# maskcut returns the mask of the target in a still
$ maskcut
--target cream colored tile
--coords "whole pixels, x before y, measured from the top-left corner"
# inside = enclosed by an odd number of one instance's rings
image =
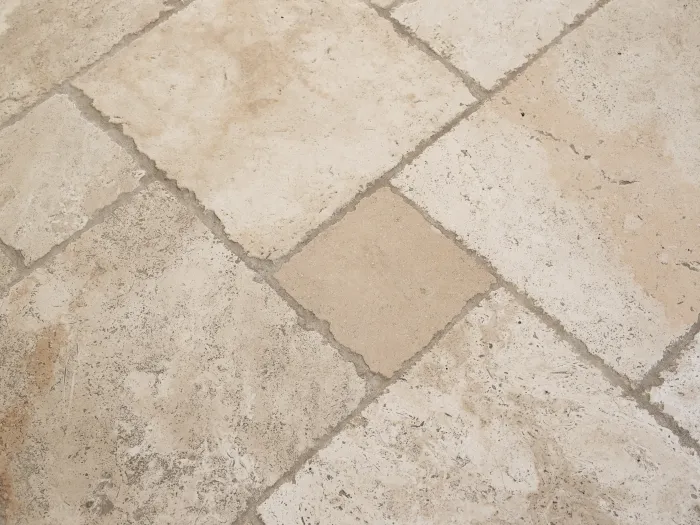
[[[528,58],[548,44],[581,14],[594,5],[594,0],[483,0],[418,0],[406,2],[393,11],[392,15],[457,67],[474,78],[487,89],[493,88],[508,72],[524,64]]]
[[[390,377],[405,360],[411,357],[429,342],[435,333],[446,325],[474,295],[485,292],[493,282],[493,277],[422,218],[420,214],[386,188],[363,200],[337,224],[322,233],[279,270],[277,276],[282,285],[304,306],[329,322],[331,330],[338,341],[362,355],[370,369]]]
[[[579,360],[567,344],[504,291],[498,291],[461,321],[404,377],[364,411],[357,425],[343,431],[313,457],[290,482],[281,485],[259,509],[266,525],[329,523],[336,525],[391,523],[402,524],[475,524],[536,523],[616,525],[691,525],[697,523],[699,514],[700,460],[678,444],[678,439],[603,378],[602,373]]]
[[[662,385],[651,390],[651,398],[652,402],[659,404],[664,411],[673,417],[683,427],[689,430],[691,435],[700,442],[700,335],[698,335],[690,347],[685,351],[677,364],[673,369],[662,374],[664,381]]]
[[[40,268],[14,287],[0,306],[0,493],[3,497],[4,522],[41,524],[232,523],[249,500],[279,478],[314,441],[353,409],[364,394],[364,382],[317,333],[302,330],[293,311],[158,185],[153,185],[67,247],[47,268]]]
[[[12,262],[4,253],[0,252],[0,294],[4,291],[4,287],[9,284],[9,283],[14,276],[16,269]]]
[[[697,26],[700,21],[700,4],[621,0],[608,5],[541,58],[496,99],[444,137],[400,175],[395,184],[446,227],[458,233],[465,243],[490,259],[507,279],[514,281],[610,365],[636,381],[663,355],[664,348],[696,320],[700,306],[700,248],[700,154],[694,144],[700,125],[700,100],[695,94],[700,67]]]
[[[169,10],[175,2],[163,0],[72,0],[68,2],[59,0],[3,0],[0,4],[0,109],[0,123],[34,103],[44,93],[90,64],[108,51],[126,35],[138,31],[157,18],[162,11]]]
[[[220,217],[228,234],[254,256],[275,258],[282,255],[371,181],[395,165],[403,155],[474,100],[455,76],[396,34],[391,25],[361,1],[296,0],[281,3],[271,0],[199,0],[76,82],[95,102],[96,107],[122,125],[142,150],[182,186],[194,191],[201,202]]]
[[[107,134],[83,118],[79,111],[66,95],[56,95],[34,109],[20,121],[0,132],[0,239],[22,252],[26,263],[30,263],[83,227],[95,212],[114,201],[120,193],[133,190],[144,173],[130,155],[111,140]]]

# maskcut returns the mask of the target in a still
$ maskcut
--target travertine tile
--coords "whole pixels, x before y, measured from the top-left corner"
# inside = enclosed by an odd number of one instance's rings
[[[673,370],[668,371],[662,374],[664,381],[662,385],[651,390],[651,398],[652,402],[659,404],[665,412],[674,417],[681,426],[687,429],[696,440],[700,441],[700,334],[695,339],[690,348],[686,350]]]
[[[301,329],[292,310],[159,186],[137,196],[58,255],[49,267],[38,269],[14,287],[0,306],[0,490],[5,513],[3,523],[23,524],[232,523],[250,498],[272,483],[318,438],[356,406],[364,393],[364,382],[317,334]]]
[[[83,227],[95,212],[114,201],[120,193],[134,189],[144,173],[130,155],[111,140],[107,134],[83,118],[79,111],[66,95],[56,95],[37,107],[20,121],[0,132],[0,237],[6,243],[21,251],[26,263],[30,263]]]
[[[700,517],[700,460],[678,444],[678,439],[603,378],[601,372],[579,360],[570,347],[502,290],[497,292],[454,328],[413,369],[363,412],[358,425],[344,430],[302,468],[293,481],[280,486],[260,509],[266,525],[332,523],[336,525],[392,523],[409,524],[496,524],[527,523],[567,525],[591,524],[602,525],[694,525]]]
[[[271,0],[199,0],[76,82],[94,100],[97,108],[124,125],[125,132],[179,184],[195,192],[199,200],[219,216],[228,234],[254,256],[275,258],[283,254],[367,184],[395,165],[402,156],[474,100],[457,78],[395,33],[391,25],[359,0],[293,0],[285,3]]]
[[[4,253],[0,252],[0,295],[13,277],[16,269],[8,257]]]
[[[68,2],[59,0],[3,0],[0,4],[0,123],[34,103],[42,94],[91,63],[108,51],[126,35],[138,31],[157,18],[162,11],[170,10],[175,2],[164,0],[72,0]]]
[[[392,12],[393,16],[457,67],[474,78],[487,89],[494,87],[508,72],[524,64],[528,58],[549,43],[562,32],[564,28],[594,4],[593,0],[474,0],[467,2],[463,0],[417,0],[404,3]]]
[[[485,292],[493,282],[492,276],[433,227],[399,197],[386,188],[363,200],[337,224],[322,233],[280,269],[277,276],[281,283],[300,303],[331,324],[330,328],[337,340],[362,355],[370,368],[387,376],[392,375],[404,361],[412,356],[430,341],[434,334],[448,323],[474,295]]]
[[[695,29],[700,22],[700,3],[619,0],[606,6],[544,56],[498,97],[439,141],[399,176],[395,184],[446,227],[456,232],[470,246],[489,258],[504,276],[519,285],[609,364],[636,381],[663,355],[664,348],[697,319],[700,298],[700,216],[700,151],[696,146],[700,120],[700,99],[696,94],[700,68],[700,35]]]

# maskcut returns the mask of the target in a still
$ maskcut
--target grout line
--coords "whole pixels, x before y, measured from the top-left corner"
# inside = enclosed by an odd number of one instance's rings
[[[12,125],[21,120],[24,116],[56,94],[62,92],[62,86],[71,82],[91,69],[129,45],[134,41],[161,24],[191,4],[195,0],[167,0],[164,5],[173,6],[168,9],[161,11],[157,17],[147,24],[138,30],[125,35],[115,44],[108,50],[93,61],[81,68],[76,72],[68,76],[40,95],[36,99],[33,103],[11,116],[4,122],[0,123],[0,131]]]
[[[7,244],[0,239],[0,253],[4,254],[10,261],[15,268],[16,271],[21,271],[26,270],[26,265],[22,256],[21,251]]]
[[[382,8],[388,12],[392,12],[395,9],[404,4],[409,3],[416,1],[417,0],[395,0],[388,5]]]
[[[680,358],[686,350],[688,351],[695,338],[700,332],[700,314],[697,321],[690,327],[686,333],[668,345],[663,356],[647,373],[639,383],[637,389],[638,394],[649,393],[653,387],[657,387],[663,384],[664,379],[661,375],[665,372],[675,372]]]
[[[475,79],[452,64],[449,60],[438,53],[427,43],[418,37],[408,28],[392,17],[390,12],[401,0],[388,8],[383,8],[372,3],[371,0],[361,0],[371,8],[382,18],[390,23],[393,27],[395,32],[412,46],[422,51],[435,60],[439,62],[448,70],[463,81],[471,93],[477,100],[481,100],[487,97],[488,91],[478,82]]]
[[[338,209],[327,219],[315,228],[309,231],[297,245],[287,253],[271,262],[277,269],[299,252],[323,231],[342,219],[348,213],[353,210],[362,199],[371,195],[379,189],[388,185],[390,180],[432,145],[458,125],[461,121],[466,119],[504,89],[519,76],[522,72],[538,59],[550,48],[557,44],[565,36],[578,27],[589,17],[612,0],[599,0],[596,4],[563,29],[561,33],[527,60],[521,67],[508,73],[502,80],[497,87],[490,91],[484,91],[483,95],[456,116],[427,138],[423,140],[411,151],[405,154],[395,166],[376,179],[359,192],[346,204]],[[387,11],[377,7],[372,4],[368,4],[382,17],[391,21],[397,32],[422,49],[426,46],[419,38],[406,33],[405,29],[389,15]],[[439,57],[431,50],[430,54],[443,62],[444,60]]]
[[[320,319],[300,304],[282,287],[273,274],[276,267],[269,261],[253,257],[247,254],[242,246],[228,237],[223,224],[215,214],[199,202],[194,192],[180,186],[157,166],[155,162],[139,150],[134,140],[125,134],[121,123],[112,122],[94,107],[93,100],[78,88],[66,83],[63,87],[63,92],[68,94],[86,119],[98,126],[107,133],[137,161],[147,175],[148,181],[145,185],[155,182],[161,183],[177,200],[203,223],[222,244],[250,269],[261,277],[297,315],[300,326],[307,330],[313,330],[322,335],[324,341],[335,349],[344,360],[353,364],[358,375],[369,384],[375,384],[380,376],[371,371],[362,357],[337,341],[331,331],[328,323]],[[98,217],[103,215],[103,209],[98,212]],[[110,209],[104,213],[111,213]]]
[[[396,187],[389,185],[392,191],[420,213],[427,222],[436,228],[462,250],[472,258],[476,260],[495,277],[497,285],[505,289],[515,297],[520,304],[535,314],[544,324],[555,332],[558,337],[570,345],[572,349],[582,360],[598,369],[611,384],[621,389],[623,396],[634,401],[638,407],[649,413],[659,425],[668,429],[679,439],[680,444],[700,455],[700,443],[696,440],[670,416],[649,401],[648,396],[635,386],[629,379],[612,368],[600,357],[592,353],[584,342],[573,335],[555,318],[548,313],[533,299],[508,280],[504,278],[491,262],[476,251],[465,245],[457,234],[447,229],[440,223],[434,219],[416,203],[404,194]],[[700,330],[700,320],[683,339],[694,333],[695,328]]]
[[[466,317],[471,310],[477,306],[495,290],[501,287],[495,282],[487,291],[476,295],[468,299],[458,314],[453,317],[442,329],[438,331],[424,347],[403,363],[401,367],[389,378],[382,378],[361,401],[358,406],[321,438],[317,439],[315,445],[306,450],[288,470],[271,485],[262,491],[260,495],[250,499],[246,510],[232,525],[244,525],[248,516],[255,515],[257,509],[283,484],[293,480],[306,463],[320,450],[324,448],[339,434],[347,428],[357,424],[362,420],[362,412],[408,372],[423,356],[431,351],[444,336],[458,323]]]

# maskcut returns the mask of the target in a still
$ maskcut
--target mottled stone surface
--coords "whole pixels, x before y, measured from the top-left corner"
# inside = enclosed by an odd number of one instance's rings
[[[697,335],[690,347],[685,350],[678,362],[672,369],[662,373],[663,384],[651,390],[651,401],[658,404],[667,413],[674,417],[681,426],[687,429],[694,438],[700,442],[700,335]]]
[[[125,132],[179,184],[195,192],[202,203],[218,214],[229,236],[254,256],[275,258],[281,256],[367,184],[389,170],[407,152],[474,100],[459,79],[395,33],[391,25],[361,1],[295,0],[280,3],[272,0],[199,0],[77,81],[77,85],[95,100],[95,106],[115,121],[123,123]]]
[[[0,492],[4,523],[29,524],[232,523],[249,499],[279,478],[308,447],[356,406],[365,390],[352,365],[346,362],[315,333],[301,329],[292,310],[268,287],[212,237],[210,232],[157,184],[114,212],[114,216],[83,234],[48,266],[37,270],[14,287],[0,305]]]
[[[0,239],[22,252],[26,263],[30,263],[83,227],[95,212],[114,201],[120,193],[133,190],[144,173],[130,155],[114,142],[105,132],[86,120],[66,95],[56,95],[34,109],[25,118],[0,132]]]
[[[162,11],[170,10],[174,2],[165,0],[4,0],[0,4],[0,123],[34,103],[44,93],[93,62],[109,50],[125,36],[138,31],[157,18]]]
[[[279,270],[277,276],[281,283],[300,303],[323,319],[329,321],[331,330],[338,341],[361,354],[371,369],[389,377],[408,359],[428,343],[436,332],[444,327],[474,295],[485,292],[494,281],[491,275],[432,226],[416,211],[388,189],[382,189],[364,200],[338,223],[322,233]]]
[[[493,88],[508,72],[524,64],[529,58],[559,35],[565,27],[594,4],[594,0],[462,0],[418,0],[405,2],[392,12],[393,16],[460,69],[471,76],[487,89]]]
[[[364,411],[356,426],[344,430],[302,468],[291,483],[283,484],[259,509],[266,525],[332,523],[336,525],[389,523],[394,524],[504,524],[523,523],[621,525],[694,525],[700,518],[700,460],[679,445],[678,440],[608,382],[599,371],[581,361],[567,344],[502,290],[497,292],[459,323],[399,381]]]
[[[700,149],[696,148],[700,121],[700,99],[697,95],[700,61],[700,3],[620,0],[607,5],[530,67],[514,84],[424,153],[396,181],[396,185],[447,228],[459,234],[467,244],[491,260],[501,273],[526,291],[612,367],[636,381],[663,355],[664,348],[697,319],[700,302]]]
[[[10,281],[13,277],[15,273],[15,268],[11,261],[5,254],[0,251],[0,295],[5,289],[5,287]]]

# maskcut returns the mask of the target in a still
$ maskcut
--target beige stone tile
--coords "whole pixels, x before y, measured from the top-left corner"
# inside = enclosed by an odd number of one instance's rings
[[[359,0],[293,0],[285,3],[271,0],[199,0],[76,82],[94,100],[97,108],[124,125],[125,132],[179,184],[195,192],[199,200],[219,216],[229,235],[255,257],[280,257],[367,184],[395,165],[402,156],[474,100],[458,79],[394,32],[392,26]]]
[[[639,379],[663,354],[664,349],[697,318],[700,301],[700,218],[700,154],[695,139],[700,129],[700,100],[696,94],[700,68],[697,25],[700,21],[700,4],[621,0],[608,5],[536,62],[518,81],[429,150],[399,176],[395,184],[445,226],[494,263],[501,273],[526,291],[606,362],[632,379]]]
[[[331,330],[338,341],[362,355],[370,368],[390,377],[403,362],[418,351],[463,308],[467,301],[476,294],[485,292],[493,282],[492,276],[433,227],[416,211],[386,188],[363,200],[337,224],[322,233],[280,269],[277,276],[282,285],[304,306],[329,323]]]
[[[498,291],[461,321],[405,377],[362,412],[361,422],[343,431],[305,465],[291,482],[281,485],[259,509],[266,525],[329,523],[337,525],[389,523],[412,524],[468,524],[555,523],[559,525],[697,524],[699,515],[700,460],[678,444],[678,439],[603,378],[601,372],[579,360],[567,344],[504,291]]]
[[[675,418],[680,425],[688,430],[695,439],[700,441],[700,335],[697,335],[690,347],[685,351],[677,364],[673,369],[661,374],[664,381],[661,386],[653,388],[650,393],[652,402],[659,404],[664,411]]]
[[[471,76],[487,89],[493,88],[508,72],[524,64],[528,58],[549,43],[562,32],[565,26],[573,22],[577,16],[593,6],[595,0],[501,0],[497,2],[490,0],[418,0],[404,3],[392,12],[392,16],[410,29],[458,68]]]
[[[4,0],[0,4],[0,103],[0,123],[34,103],[45,92],[90,64],[113,47],[126,35],[138,31],[157,18],[162,11],[169,10],[175,2],[164,0],[72,0],[68,2],[59,0]]]
[[[353,409],[364,394],[364,383],[347,363],[314,332],[302,330],[293,311],[157,184],[115,211],[113,216],[82,235],[46,268],[38,269],[14,287],[0,305],[0,485],[5,512],[4,522],[26,524],[231,523],[245,507],[246,500],[274,482],[320,436]]]
[[[95,212],[114,201],[120,193],[133,190],[144,173],[130,155],[111,140],[107,134],[83,118],[79,111],[66,95],[56,95],[34,109],[20,121],[0,132],[0,239],[22,252],[26,263],[30,263],[83,227]]]
[[[12,262],[5,254],[0,251],[0,294],[1,294],[14,276],[16,269]]]

